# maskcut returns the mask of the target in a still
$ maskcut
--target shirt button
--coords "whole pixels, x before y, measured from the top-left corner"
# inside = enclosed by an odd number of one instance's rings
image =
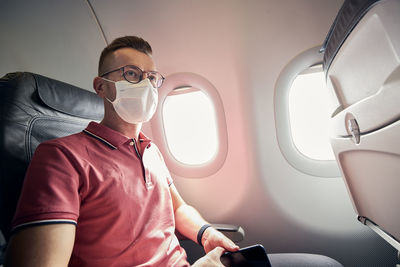
[[[134,144],[134,142],[132,141],[128,144],[131,146],[135,145]]]

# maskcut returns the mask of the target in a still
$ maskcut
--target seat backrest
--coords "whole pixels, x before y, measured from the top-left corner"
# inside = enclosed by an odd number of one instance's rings
[[[0,182],[0,224],[1,230],[6,240],[10,238],[10,225],[16,206],[27,167],[37,146],[44,141],[68,135],[82,131],[90,121],[100,121],[103,116],[103,102],[96,94],[75,86],[71,85],[36,74],[24,72],[6,74],[0,81],[0,169],[1,173]]]
[[[336,97],[332,100],[337,103],[338,108],[333,112],[332,117],[331,143],[360,221],[369,226],[396,248],[400,250],[400,211],[398,207],[398,190],[400,186],[400,111],[399,107],[400,99],[400,34],[398,30],[400,23],[400,1],[396,0],[376,1],[346,0],[338,15],[325,43],[324,69],[326,73],[328,86]],[[376,231],[377,227],[384,231]]]

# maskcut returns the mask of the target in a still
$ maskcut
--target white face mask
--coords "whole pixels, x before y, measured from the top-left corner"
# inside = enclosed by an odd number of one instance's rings
[[[129,123],[140,123],[149,121],[155,113],[158,102],[158,94],[157,89],[153,87],[149,79],[147,78],[143,80],[136,84],[132,84],[125,80],[118,81],[114,81],[103,78],[104,80],[115,83],[116,93],[116,97],[114,101],[110,101],[107,97],[106,99],[113,105],[115,110],[120,117],[125,121]]]

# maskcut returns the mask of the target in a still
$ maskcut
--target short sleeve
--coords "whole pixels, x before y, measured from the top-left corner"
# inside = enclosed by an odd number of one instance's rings
[[[74,159],[73,154],[59,144],[47,142],[39,145],[28,168],[25,178],[17,208],[12,225],[14,231],[23,227],[40,224],[59,223],[71,223],[76,225],[79,212],[80,203],[79,190],[79,173],[76,162]]]

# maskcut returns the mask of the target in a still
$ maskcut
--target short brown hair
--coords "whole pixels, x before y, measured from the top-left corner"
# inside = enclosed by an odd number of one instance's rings
[[[149,43],[143,39],[139,37],[135,36],[126,36],[115,39],[114,41],[104,48],[102,52],[99,60],[98,71],[98,75],[100,76],[107,71],[105,61],[106,63],[106,58],[110,55],[115,51],[122,48],[132,48],[147,55],[151,56],[152,54],[152,49]]]

